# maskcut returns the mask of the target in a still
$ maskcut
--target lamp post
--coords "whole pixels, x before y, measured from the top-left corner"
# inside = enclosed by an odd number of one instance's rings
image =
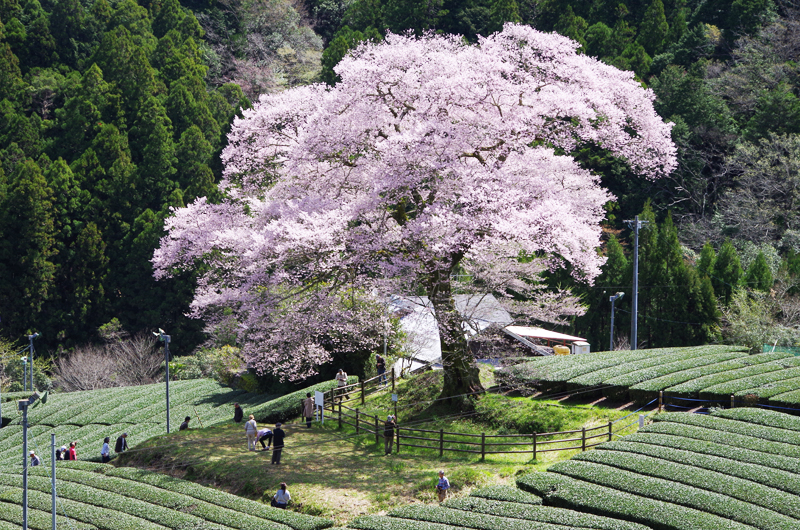
[[[27,384],[28,379],[27,372],[28,358],[29,357],[25,356],[20,358],[21,363],[22,361],[23,367],[23,391],[28,391]]]
[[[646,220],[640,220],[638,214],[634,220],[627,220],[624,222],[633,228],[635,238],[634,249],[632,307],[631,332],[631,350],[637,350],[638,340],[638,278],[639,252],[639,230],[649,222]]]
[[[18,401],[18,410],[22,411],[23,415],[22,425],[23,427],[23,530],[28,530],[28,474],[28,445],[27,441],[28,419],[28,407],[34,403],[40,396],[35,392],[30,398]]]
[[[35,338],[39,337],[39,333],[37,332],[30,335],[28,335],[29,343],[29,353],[30,375],[30,390],[32,391],[34,390],[33,371],[33,356],[34,352],[33,341]]]
[[[610,346],[609,351],[614,351],[614,327],[615,305],[615,301],[622,298],[624,296],[624,292],[619,292],[614,295],[609,297],[609,301],[611,302],[611,314],[610,337]]]
[[[170,434],[170,412],[169,389],[169,344],[171,339],[170,335],[165,334],[164,330],[159,328],[159,333],[154,333],[164,344],[165,366],[166,398],[166,424],[167,434]]]

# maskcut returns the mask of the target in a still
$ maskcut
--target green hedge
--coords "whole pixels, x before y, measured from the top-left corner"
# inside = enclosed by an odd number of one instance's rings
[[[411,504],[393,510],[389,513],[391,517],[457,526],[481,530],[530,530],[532,525],[530,521],[525,520],[464,511],[459,509],[452,509],[420,504]],[[536,523],[536,530],[564,530],[564,526],[545,523]]]
[[[166,530],[166,527],[143,519],[119,512],[113,512],[107,509],[67,499],[61,497],[58,506],[60,513],[65,513],[68,519],[72,519],[93,525],[99,530]],[[51,511],[51,494],[39,491],[28,491],[29,507],[44,511]],[[22,503],[22,489],[16,489],[0,493],[0,501]]]
[[[734,408],[714,411],[711,416],[739,421],[787,430],[791,430],[800,432],[800,417],[788,415],[782,412],[752,408]]]
[[[711,514],[683,506],[632,494],[615,489],[600,486],[565,476],[549,473],[531,473],[520,477],[517,481],[518,486],[532,493],[543,496],[546,504],[568,509],[637,522],[650,527],[654,530],[752,530],[753,527]]]
[[[774,361],[772,361],[725,372],[705,376],[676,385],[668,389],[668,394],[686,397],[697,397],[700,391],[712,386],[736,380],[789,368],[800,366],[800,357],[791,356]]]
[[[536,506],[511,502],[503,502],[481,498],[468,497],[447,500],[442,506],[453,509],[538,522],[543,523],[598,530],[649,530],[649,527],[636,523],[568,510],[563,508]]]
[[[21,504],[0,501],[0,530],[19,530],[23,527],[19,524],[22,520],[22,508]],[[29,502],[28,517],[28,525],[30,530],[52,530],[52,515],[49,507],[46,511],[34,509]],[[57,527],[72,530],[97,530],[96,526],[85,523],[78,522],[64,517],[60,510],[57,516]]]
[[[755,505],[735,499],[729,496],[658,478],[652,478],[639,473],[626,471],[621,468],[575,460],[560,462],[551,467],[550,471],[590,483],[623,491],[648,498],[681,505],[766,530],[797,530],[798,521],[794,519]]]
[[[672,362],[667,362],[648,368],[631,372],[606,380],[605,384],[628,388],[634,385],[669,374],[685,370],[722,362],[740,357],[747,356],[744,352],[731,351],[729,352],[709,354],[693,356],[688,359],[683,359]]]
[[[654,416],[654,422],[666,421],[688,425],[697,426],[766,440],[796,445],[798,441],[797,435],[789,430],[717,417],[696,414],[674,413],[668,413]]]
[[[700,391],[698,395],[701,399],[708,398],[712,399],[718,396],[729,396],[743,390],[753,389],[760,386],[767,385],[771,385],[777,382],[797,377],[800,377],[800,367],[793,367],[738,379],[722,383],[707,387]]]
[[[738,434],[726,431],[677,423],[658,421],[646,427],[642,432],[666,434],[711,442],[723,446],[730,446],[794,458],[800,458],[800,449],[797,445],[770,441],[744,434]]]
[[[769,399],[769,404],[773,406],[786,406],[790,408],[796,409],[799,404],[800,406],[800,390],[796,390],[794,391],[788,392],[774,396]]]
[[[253,414],[258,422],[272,423],[285,421],[299,415],[300,411],[300,404],[301,400],[306,398],[306,393],[310,393],[313,397],[315,391],[326,392],[337,386],[337,381],[333,380],[317,384],[308,388],[291,393],[267,402],[253,408],[246,413]],[[358,382],[358,376],[349,376],[346,384],[353,384]]]
[[[609,451],[628,452],[647,456],[670,462],[692,466],[701,470],[708,470],[743,479],[798,495],[800,495],[800,476],[793,472],[744,461],[737,458],[741,450],[734,449],[727,452],[729,456],[722,457],[669,447],[631,441],[627,437],[623,440],[611,442],[598,447],[599,452]],[[795,500],[800,500],[800,497],[794,497]],[[679,481],[684,482],[683,477]]]
[[[794,458],[766,452],[692,438],[654,432],[639,432],[625,437],[622,441],[632,443],[685,451],[700,455],[706,455],[734,460],[743,463],[748,463],[794,474],[800,474],[800,458]],[[603,448],[608,444],[604,444],[599,448]],[[660,423],[659,427],[666,426]]]
[[[619,364],[579,376],[568,381],[568,385],[583,386],[593,386],[608,382],[610,379],[648,368],[665,364],[707,355],[717,354],[741,350],[735,347],[725,346],[709,346],[711,347],[678,349],[654,352],[654,350],[636,350],[642,352],[648,352],[649,356],[633,361],[628,361],[624,358],[619,360]]]
[[[766,399],[800,390],[800,376],[778,381],[772,384],[755,387],[742,390],[735,392],[735,395],[739,397],[750,395],[755,395],[763,400]]]
[[[640,383],[631,387],[630,391],[632,399],[641,400],[660,391],[670,391],[675,386],[704,377],[752,366],[756,366],[781,359],[791,354],[779,353],[768,353],[766,354],[750,355],[719,363],[699,367],[672,373]]]
[[[105,475],[95,472],[61,467],[58,472],[59,481],[68,483],[72,488],[83,486],[114,493],[149,504],[157,512],[167,509],[180,513],[187,512],[196,518],[240,530],[261,530],[264,525],[264,520],[238,510],[233,510],[203,501],[191,496],[177,493],[134,481]],[[272,522],[271,528],[287,530],[292,527]],[[176,525],[159,521],[171,528],[182,528],[189,522]],[[129,510],[123,510],[127,513],[134,513]],[[172,517],[176,521],[181,518]]]
[[[576,456],[572,462],[588,462],[623,470],[650,478],[662,479],[702,490],[712,492],[738,500],[751,506],[750,511],[759,512],[755,507],[761,507],[794,518],[800,517],[800,496],[766,485],[757,479],[761,478],[767,481],[774,481],[775,476],[767,469],[762,470],[759,476],[741,478],[722,472],[696,467],[689,463],[679,463],[640,453],[607,450],[585,452]],[[739,467],[738,463],[728,462],[734,467]]]
[[[541,505],[542,501],[541,497],[533,495],[518,488],[510,486],[498,485],[494,485],[475,489],[471,491],[470,496],[494,500],[536,505]]]
[[[333,526],[333,521],[325,518],[306,515],[270,507],[261,503],[239,497],[211,488],[203,487],[191,482],[160,474],[132,468],[115,468],[109,465],[105,475],[126,478],[192,497],[209,503],[270,521],[284,524],[296,530],[319,530]]]
[[[346,530],[350,529],[367,530],[466,530],[464,527],[409,520],[393,518],[382,516],[362,516],[350,522]]]

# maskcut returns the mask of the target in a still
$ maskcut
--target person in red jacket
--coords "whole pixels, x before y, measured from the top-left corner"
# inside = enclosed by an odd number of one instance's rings
[[[69,444],[68,460],[77,460],[76,449],[76,443],[78,443],[74,441]]]

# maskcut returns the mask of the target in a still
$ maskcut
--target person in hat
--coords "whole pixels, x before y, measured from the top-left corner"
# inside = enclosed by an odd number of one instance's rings
[[[285,431],[281,427],[282,424],[279,421],[273,431],[273,449],[271,461],[271,464],[279,465],[280,463],[282,452],[284,445]]]
[[[384,426],[385,453],[385,455],[391,454],[394,437],[395,433],[396,425],[395,419],[393,415],[389,415]]]
[[[121,436],[117,438],[115,446],[115,453],[119,454],[124,452],[128,450],[127,439],[127,434],[125,431]]]
[[[41,464],[41,460],[40,459],[35,453],[32,449],[29,454],[30,456],[30,465],[33,466],[37,466]]]

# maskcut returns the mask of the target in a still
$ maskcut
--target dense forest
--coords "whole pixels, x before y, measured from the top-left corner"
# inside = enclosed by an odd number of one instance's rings
[[[191,275],[155,283],[150,262],[170,210],[203,195],[214,199],[221,170],[220,155],[233,117],[260,94],[315,81],[336,83],[335,64],[362,40],[381,40],[387,32],[456,32],[472,43],[512,21],[567,35],[579,42],[582,52],[632,72],[657,95],[656,110],[674,125],[673,138],[679,149],[679,168],[668,178],[652,181],[636,178],[625,164],[590,144],[572,153],[597,174],[618,199],[608,205],[606,267],[595,286],[573,285],[589,308],[569,329],[590,339],[595,350],[608,347],[610,294],[628,293],[617,305],[617,335],[624,337],[630,321],[631,237],[625,221],[639,215],[650,221],[641,232],[640,340],[644,346],[695,344],[727,338],[754,345],[769,339],[788,345],[798,343],[795,279],[800,272],[800,229],[794,198],[800,194],[800,83],[796,63],[800,50],[799,6],[767,0],[629,0],[625,1],[535,0],[182,0],[0,0],[0,336],[17,342],[33,330],[42,333],[39,347],[55,352],[95,339],[98,328],[116,318],[130,332],[161,327],[173,334],[174,351],[188,353],[203,340],[202,323],[185,317],[195,282]],[[563,286],[573,281],[562,273],[548,279]]]

